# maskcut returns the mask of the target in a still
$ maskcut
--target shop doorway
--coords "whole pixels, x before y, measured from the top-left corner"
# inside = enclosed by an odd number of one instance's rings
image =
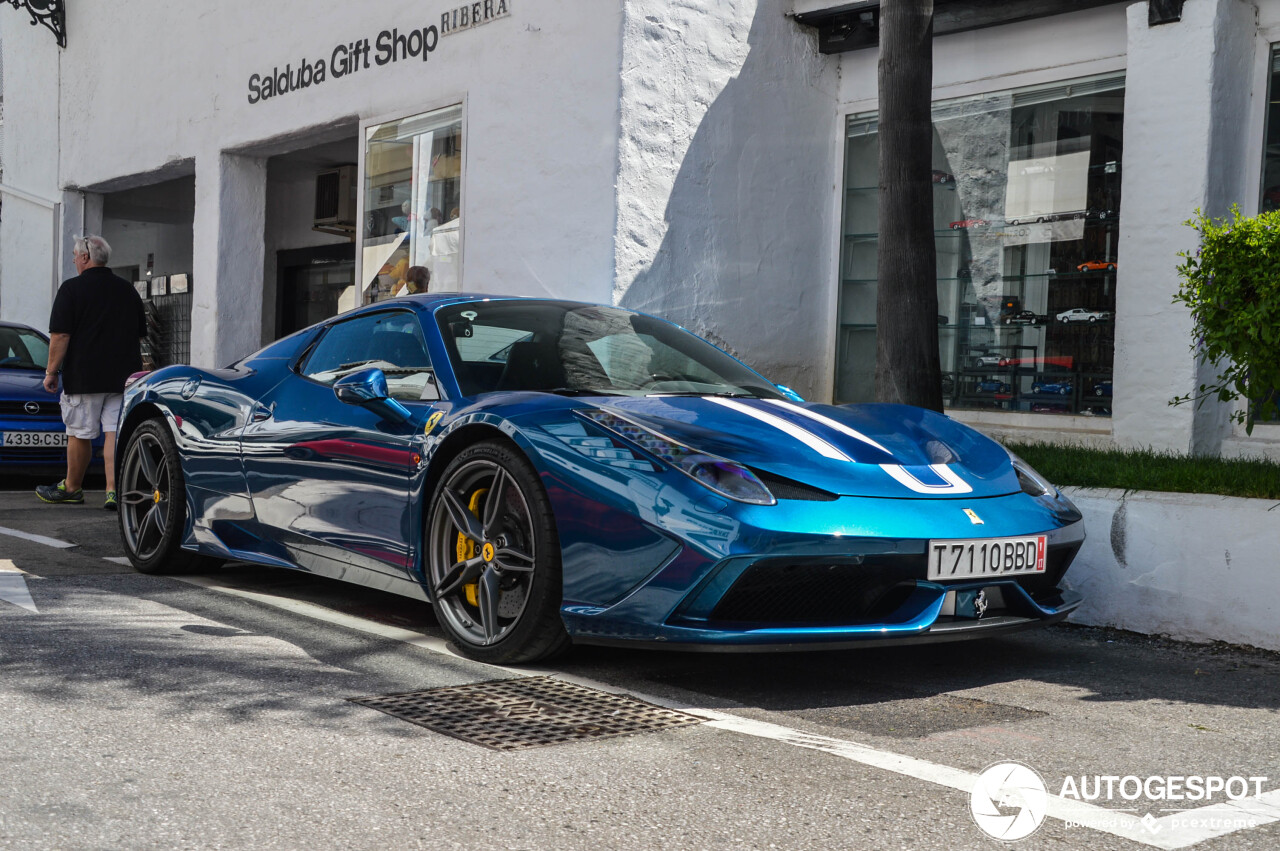
[[[112,247],[110,266],[115,273],[133,282],[143,299],[147,321],[147,333],[141,344],[144,364],[149,369],[191,362],[191,325],[193,242],[195,199],[194,176],[189,175],[125,190],[103,193],[102,235]]]
[[[321,137],[289,140],[297,148],[267,156],[266,228],[264,235],[265,261],[261,327],[264,344],[356,307],[355,255],[356,209],[355,164],[359,156],[358,137],[353,127],[330,130],[341,135],[325,142]]]
[[[348,243],[282,251],[277,252],[277,269],[276,338],[283,337],[349,309],[354,306],[355,265],[353,247]]]

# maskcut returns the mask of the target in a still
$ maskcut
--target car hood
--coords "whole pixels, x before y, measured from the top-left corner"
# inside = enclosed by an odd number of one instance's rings
[[[900,498],[983,498],[1019,492],[1021,487],[1006,451],[996,443],[976,431],[935,412],[906,405],[872,404],[841,406],[748,398],[652,396],[641,398],[608,398],[600,406],[696,449],[735,461],[740,464],[840,495]]]
[[[57,402],[57,394],[51,394],[43,388],[44,372],[36,370],[0,368],[0,399],[26,401],[31,400],[43,403]]]

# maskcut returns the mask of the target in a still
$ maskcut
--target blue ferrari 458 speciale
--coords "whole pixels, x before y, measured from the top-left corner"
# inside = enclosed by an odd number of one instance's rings
[[[172,366],[147,375],[128,387],[120,433],[120,529],[127,554],[137,570],[152,573],[191,570],[225,559],[298,569],[427,600],[458,650],[483,661],[509,663],[545,658],[577,642],[736,650],[846,646],[979,637],[1062,620],[1082,599],[1059,584],[1085,537],[1080,511],[1054,487],[995,442],[939,413],[896,404],[810,404],[675,324],[624,309],[566,301],[447,294],[414,296],[368,305],[289,336],[222,370]]]

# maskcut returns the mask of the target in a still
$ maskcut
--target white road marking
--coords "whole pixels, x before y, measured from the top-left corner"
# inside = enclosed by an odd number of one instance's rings
[[[5,527],[0,527],[0,535],[5,535],[30,541],[54,548],[63,549],[73,548],[77,546],[76,544],[63,541],[53,538],[25,532]]]
[[[122,557],[104,557],[104,560],[118,565],[127,566],[131,566],[130,560],[126,557],[120,556]]]
[[[454,651],[444,640],[336,611],[315,604],[266,593],[230,587],[204,577],[172,577],[209,590],[248,599],[289,612],[467,661],[515,676],[553,676],[564,681],[611,693],[629,695],[651,703],[704,718],[710,727],[818,751],[969,794],[976,784],[978,774],[846,740],[829,737],[687,704],[548,669],[525,667],[517,669],[477,662]],[[1047,816],[1157,848],[1179,849],[1255,826],[1280,821],[1280,789],[1249,798],[1190,810],[1157,819],[1144,819],[1130,813],[1049,794]]]
[[[15,566],[11,560],[5,559],[0,559],[0,599],[18,606],[31,612],[40,614],[26,584],[25,572]]]
[[[772,414],[751,407],[735,400],[715,397],[704,397],[709,401],[734,410],[763,422],[802,442],[824,456],[832,459],[853,462],[852,458],[830,443],[790,422]]]

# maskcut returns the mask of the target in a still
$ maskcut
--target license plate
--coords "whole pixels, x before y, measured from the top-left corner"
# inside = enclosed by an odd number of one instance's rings
[[[929,541],[928,555],[928,580],[955,580],[1026,574],[1044,573],[1046,569],[1046,535],[1025,537]]]
[[[13,447],[65,447],[67,443],[67,436],[65,432],[36,431],[9,431],[0,433],[0,446]]]

